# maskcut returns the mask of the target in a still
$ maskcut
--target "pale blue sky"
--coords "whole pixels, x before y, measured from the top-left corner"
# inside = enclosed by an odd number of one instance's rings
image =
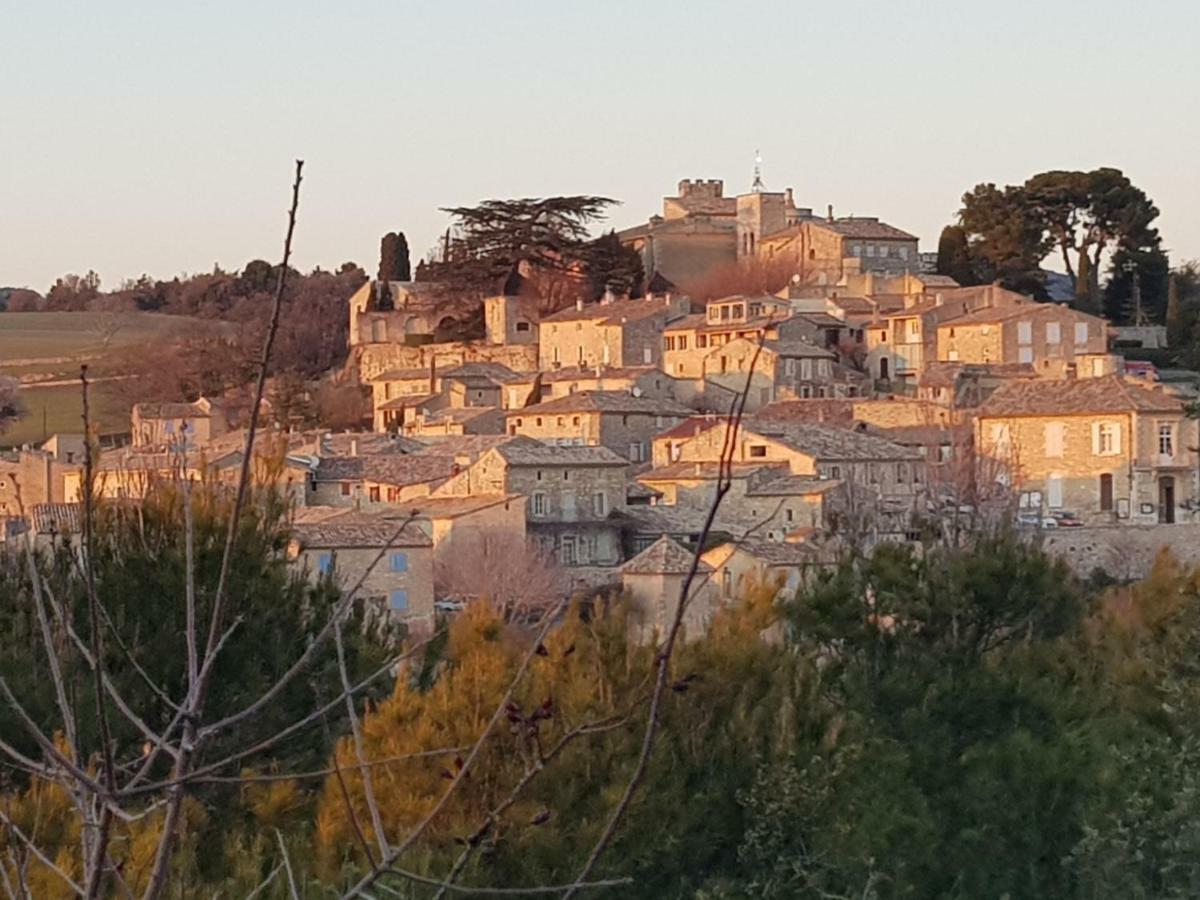
[[[0,283],[46,288],[58,274],[95,268],[108,286],[144,272],[161,277],[278,256],[293,157],[307,160],[295,258],[305,268],[353,259],[374,271],[380,233],[401,228],[421,255],[446,223],[438,208],[497,197],[596,192],[624,201],[610,219],[618,227],[644,221],[683,177],[724,178],[731,193],[748,188],[755,147],[762,150],[767,188],[794,187],[800,205],[882,218],[918,234],[930,251],[964,190],[981,181],[1012,182],[1047,168],[1120,166],[1157,201],[1165,242],[1176,261],[1200,255],[1200,52],[1200,5],[1190,0],[1007,2],[673,2],[307,2],[61,2],[0,0]]]

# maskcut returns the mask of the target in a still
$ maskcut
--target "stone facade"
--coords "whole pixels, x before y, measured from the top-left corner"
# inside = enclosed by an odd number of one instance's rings
[[[692,412],[672,401],[632,396],[621,392],[601,392],[583,391],[516,410],[509,410],[507,417],[507,434],[524,436],[554,444],[586,446],[604,446],[635,464],[649,459],[651,439],[663,430],[675,426]]]
[[[63,462],[46,450],[22,450],[12,454],[0,454],[0,517],[25,515],[35,505],[51,503],[63,503],[75,498],[68,496],[70,476],[76,476],[82,469],[81,464]]]
[[[1059,378],[1075,373],[1082,377],[1098,377],[1109,373],[1113,367],[1105,362],[1108,348],[1108,326],[1105,320],[1061,305],[1048,303],[1027,305],[1001,310],[986,310],[940,323],[937,327],[937,357],[939,361],[984,364],[1031,364],[1039,375]],[[1086,358],[1082,372],[1078,365]]]
[[[614,367],[659,366],[662,354],[661,332],[667,323],[685,315],[691,308],[686,298],[667,294],[643,299],[585,304],[581,302],[574,307],[549,316],[542,321],[539,332],[539,369],[546,370],[567,367]]]

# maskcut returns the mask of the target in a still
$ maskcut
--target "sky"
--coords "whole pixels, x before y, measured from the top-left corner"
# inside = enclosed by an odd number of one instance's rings
[[[306,160],[294,259],[302,270],[354,260],[373,273],[383,232],[404,230],[416,257],[424,254],[448,222],[439,209],[489,198],[594,193],[620,200],[606,224],[618,228],[646,221],[682,178],[724,178],[728,194],[748,190],[757,148],[768,190],[793,186],[797,205],[881,218],[918,235],[927,251],[977,182],[1015,183],[1040,170],[1122,168],[1160,206],[1160,230],[1174,261],[1200,257],[1200,52],[1200,5],[1191,0],[1126,0],[857,2],[658,0],[327,2],[64,2],[0,0],[0,284],[46,290],[59,274],[96,270],[108,288],[143,273],[162,278],[280,256],[294,158]]]

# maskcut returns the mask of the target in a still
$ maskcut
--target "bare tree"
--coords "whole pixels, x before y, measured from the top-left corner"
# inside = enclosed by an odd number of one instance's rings
[[[523,619],[543,612],[569,593],[570,579],[558,564],[554,554],[510,531],[502,529],[484,529],[451,539],[441,553],[435,568],[435,582],[439,595],[486,599],[501,610],[506,620]],[[463,560],[471,560],[471,565],[464,565]]]

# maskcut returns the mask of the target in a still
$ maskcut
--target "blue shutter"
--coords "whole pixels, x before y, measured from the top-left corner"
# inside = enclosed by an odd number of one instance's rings
[[[317,567],[320,574],[328,574],[332,567],[332,555],[329,553],[320,553],[317,562]]]
[[[406,589],[393,589],[390,594],[390,607],[393,612],[403,612],[408,610],[408,597]]]
[[[390,566],[392,572],[406,572],[408,568],[407,559],[407,554],[403,552],[396,552],[391,554]]]

